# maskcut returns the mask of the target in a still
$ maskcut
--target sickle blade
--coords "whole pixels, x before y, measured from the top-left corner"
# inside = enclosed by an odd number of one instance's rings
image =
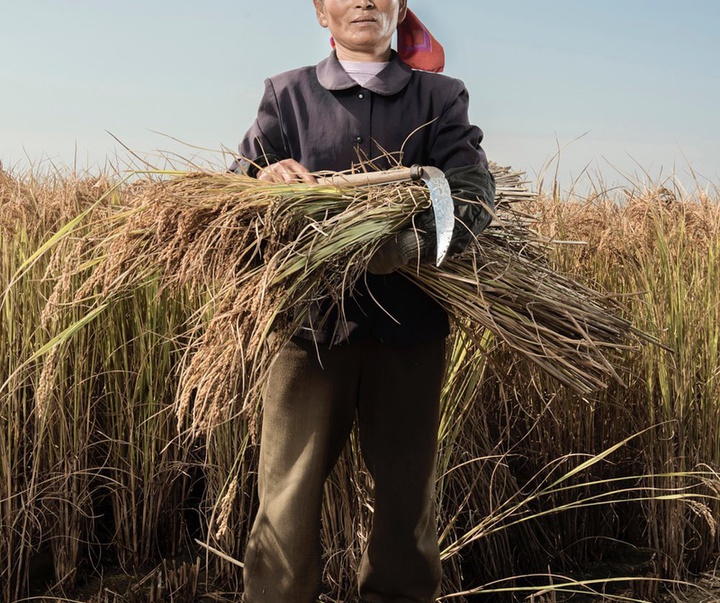
[[[443,172],[439,168],[422,166],[422,178],[429,190],[433,209],[436,226],[436,266],[439,267],[445,258],[451,242],[454,225],[454,206],[450,188]]]

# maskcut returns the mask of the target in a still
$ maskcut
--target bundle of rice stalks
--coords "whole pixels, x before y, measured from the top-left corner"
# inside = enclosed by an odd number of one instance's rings
[[[174,173],[172,178],[138,184],[129,206],[118,210],[94,248],[103,252],[81,293],[95,292],[103,300],[155,280],[170,288],[186,287],[207,298],[204,313],[191,336],[178,399],[178,417],[182,420],[190,403],[193,407],[192,430],[207,428],[230,413],[235,401],[243,408],[257,400],[258,388],[275,352],[301,324],[313,302],[321,301],[342,311],[343,303],[363,274],[373,253],[389,234],[412,225],[414,216],[430,207],[428,190],[416,184],[391,184],[349,189],[307,184],[268,184],[233,173]],[[528,198],[517,173],[493,167],[498,183],[498,217],[462,255],[452,258],[440,268],[424,264],[407,266],[402,271],[445,307],[458,326],[474,340],[487,339],[486,331],[572,388],[585,393],[618,376],[607,351],[628,345],[630,336],[643,337],[626,321],[610,310],[604,297],[552,269],[546,260],[546,245],[529,229],[527,218],[512,210],[512,201]]]

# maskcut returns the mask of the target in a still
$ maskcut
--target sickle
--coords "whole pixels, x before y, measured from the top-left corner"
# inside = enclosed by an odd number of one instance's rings
[[[416,180],[422,180],[428,188],[430,195],[436,226],[436,266],[440,266],[445,258],[451,242],[454,226],[454,207],[450,188],[443,172],[436,167],[415,165],[411,167],[381,171],[347,174],[340,173],[316,179],[320,185],[332,185],[340,187],[349,187],[377,185]]]

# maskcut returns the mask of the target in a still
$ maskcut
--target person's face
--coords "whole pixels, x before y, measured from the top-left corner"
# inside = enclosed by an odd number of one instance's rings
[[[408,0],[314,0],[318,21],[322,27],[328,28],[335,42],[339,57],[353,60],[371,60],[381,57],[386,58],[390,51],[390,45],[398,23],[405,18]]]

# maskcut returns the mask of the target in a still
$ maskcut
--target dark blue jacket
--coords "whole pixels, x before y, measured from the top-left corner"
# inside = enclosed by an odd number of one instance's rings
[[[240,158],[231,169],[256,173],[257,167],[288,158],[295,159],[311,171],[343,171],[370,160],[376,169],[415,164],[435,166],[446,172],[456,199],[456,224],[451,251],[459,251],[490,222],[490,215],[482,205],[461,201],[479,199],[492,209],[494,197],[494,181],[487,168],[487,159],[480,145],[483,135],[479,128],[468,122],[468,92],[461,81],[440,74],[414,71],[393,54],[390,64],[362,88],[343,70],[334,52],[317,66],[297,69],[266,80],[265,91],[256,119],[239,146]],[[335,309],[322,328],[310,328],[310,320],[298,335],[315,338],[320,342],[337,343],[371,335],[390,344],[408,345],[443,337],[448,334],[448,318],[443,309],[403,275],[395,273],[385,276],[370,275],[347,294],[343,321]],[[315,307],[312,318],[316,321],[323,312]]]

